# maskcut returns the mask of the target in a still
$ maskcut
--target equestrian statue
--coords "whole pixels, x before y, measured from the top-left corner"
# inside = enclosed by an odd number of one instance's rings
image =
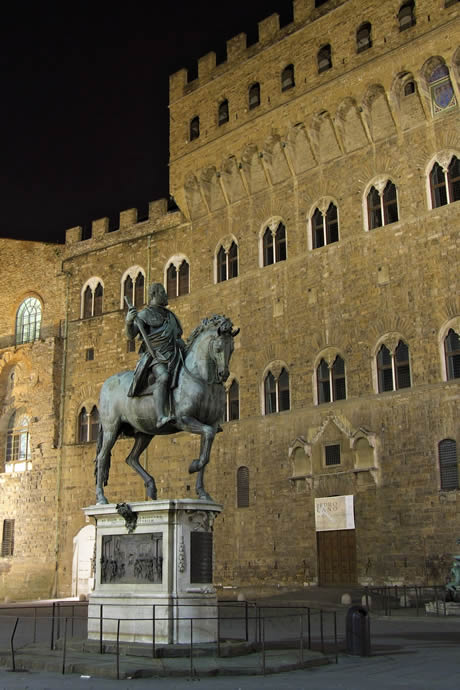
[[[135,370],[118,373],[107,379],[102,386],[99,403],[100,423],[97,444],[96,469],[95,467],[97,504],[108,503],[103,491],[108,481],[112,448],[120,435],[134,437],[134,445],[125,461],[143,478],[148,498],[157,499],[155,479],[140,465],[139,458],[154,436],[173,434],[183,430],[201,436],[200,457],[190,462],[189,473],[197,472],[196,491],[199,498],[212,500],[204,487],[204,468],[209,461],[212,444],[216,433],[222,430],[219,423],[222,419],[225,406],[225,390],[223,385],[229,375],[229,363],[234,347],[234,339],[239,332],[227,317],[220,315],[204,318],[191,334],[186,344],[182,339],[182,328],[178,318],[167,308],[168,300],[163,284],[155,283],[149,287],[148,305],[139,312],[129,304],[126,319],[126,332],[129,339],[140,337],[139,359]]]

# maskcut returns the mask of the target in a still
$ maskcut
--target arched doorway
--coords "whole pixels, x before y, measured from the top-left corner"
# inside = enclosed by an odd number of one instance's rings
[[[94,586],[94,566],[95,544],[95,525],[85,525],[77,534],[73,540],[72,584],[72,596],[78,597],[82,594],[86,596],[91,592]]]

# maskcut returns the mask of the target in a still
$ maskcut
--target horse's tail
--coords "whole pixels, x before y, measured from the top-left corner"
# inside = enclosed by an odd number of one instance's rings
[[[94,461],[95,465],[94,473],[97,485],[98,461],[100,462],[99,455],[102,448],[103,440],[103,428],[101,423],[99,423],[97,441],[96,452],[96,456]],[[111,451],[108,451],[106,456],[104,465],[102,469],[102,480],[103,486],[107,486],[109,474],[111,462]]]

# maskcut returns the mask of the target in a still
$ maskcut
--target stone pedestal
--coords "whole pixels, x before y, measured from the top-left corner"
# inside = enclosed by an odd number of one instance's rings
[[[152,643],[154,637],[157,644],[189,643],[192,623],[193,642],[215,642],[217,638],[217,598],[213,584],[213,521],[223,508],[213,502],[194,499],[180,499],[130,503],[129,507],[134,515],[132,520],[121,515],[114,504],[91,506],[83,509],[86,515],[96,520],[96,564],[95,589],[89,596],[88,619],[88,639],[99,639],[102,619],[103,640],[116,640],[118,620],[120,620],[120,641]]]

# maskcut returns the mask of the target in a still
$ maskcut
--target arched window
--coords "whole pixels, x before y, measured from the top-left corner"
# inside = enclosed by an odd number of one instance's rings
[[[266,415],[283,411],[290,409],[290,398],[289,375],[286,369],[283,367],[277,379],[270,370],[266,375],[264,381],[264,414]]]
[[[401,339],[393,353],[385,344],[381,345],[377,355],[377,365],[378,387],[379,393],[411,387],[411,379],[408,347]]]
[[[240,419],[239,418],[239,386],[238,382],[235,378],[232,383],[226,392],[226,403],[225,420],[226,422]]]
[[[320,49],[317,56],[318,73],[321,73],[331,68],[332,66],[331,51],[331,47],[329,43]]]
[[[450,78],[448,67],[444,64],[438,64],[432,71],[428,77],[428,81],[430,92],[433,117],[436,116],[456,106],[457,102]]]
[[[248,100],[249,110],[253,109],[260,105],[260,83],[254,83],[249,87],[248,96]]]
[[[317,368],[317,378],[318,400],[319,404],[331,402],[346,399],[345,364],[343,359],[338,354],[330,367],[324,359],[322,358]]]
[[[229,107],[228,100],[224,100],[219,104],[218,111],[218,124],[219,126],[229,121]]]
[[[405,83],[404,88],[404,96],[406,97],[411,95],[415,93],[416,92],[416,88],[415,81],[411,80],[410,80]]]
[[[15,411],[11,416],[8,423],[7,436],[5,459],[5,472],[19,472],[27,469],[31,469],[30,456],[30,440],[29,427],[30,423],[28,417]]]
[[[444,345],[447,380],[450,380],[460,378],[460,337],[453,329],[449,329],[448,333],[444,340]]]
[[[192,141],[200,137],[200,125],[199,116],[195,116],[190,122],[190,131],[189,135],[190,141]]]
[[[103,314],[103,295],[104,289],[101,280],[97,278],[91,278],[87,283],[82,292],[82,305],[81,314],[82,318],[89,318],[93,316],[97,316]]]
[[[92,442],[97,440],[99,425],[99,415],[97,407],[94,405],[89,413],[87,412],[86,407],[83,407],[80,412],[78,418],[78,442],[83,443]]]
[[[416,24],[415,11],[415,4],[414,0],[410,0],[402,4],[398,13],[399,30],[403,31],[407,29]]]
[[[379,189],[374,186],[371,187],[368,193],[367,198],[368,226],[369,230],[395,222],[399,220],[398,210],[397,193],[395,184],[389,180],[383,188],[379,184]]]
[[[311,219],[312,233],[312,248],[319,248],[327,244],[333,243],[338,241],[338,215],[336,206],[331,201],[325,213],[317,207]]]
[[[359,53],[372,47],[372,43],[371,32],[371,24],[367,22],[359,27],[357,31],[356,37],[357,47],[357,52]]]
[[[452,202],[460,200],[460,161],[454,154],[446,170],[436,161],[431,170],[429,176],[431,196],[432,208],[437,208]]]
[[[281,90],[284,91],[289,89],[295,86],[294,73],[294,65],[289,63],[283,70],[281,76]]]
[[[240,466],[237,471],[237,507],[242,508],[249,507],[249,469],[245,466]]]
[[[267,227],[263,235],[263,265],[265,266],[285,260],[287,256],[286,247],[286,235],[285,226],[281,222],[275,227]]]
[[[129,302],[135,306],[138,309],[142,308],[145,303],[144,289],[145,287],[145,279],[143,271],[137,267],[133,267],[128,270],[126,276],[123,282],[123,298],[127,298]],[[126,310],[128,309],[125,299],[123,299],[122,307]]]
[[[238,248],[235,242],[232,242],[227,251],[223,246],[221,246],[216,256],[217,264],[217,282],[222,282],[238,276]]]
[[[178,259],[171,262],[166,271],[166,288],[167,294],[170,299],[188,294],[189,294],[189,265],[186,259]]]
[[[32,297],[28,297],[20,304],[16,317],[16,344],[32,342],[40,337],[40,330],[42,314],[42,307],[40,301],[36,298]]]
[[[438,450],[440,477],[440,486],[441,490],[454,490],[459,488],[458,473],[458,463],[457,456],[456,441],[452,439],[444,439],[439,443]]]

